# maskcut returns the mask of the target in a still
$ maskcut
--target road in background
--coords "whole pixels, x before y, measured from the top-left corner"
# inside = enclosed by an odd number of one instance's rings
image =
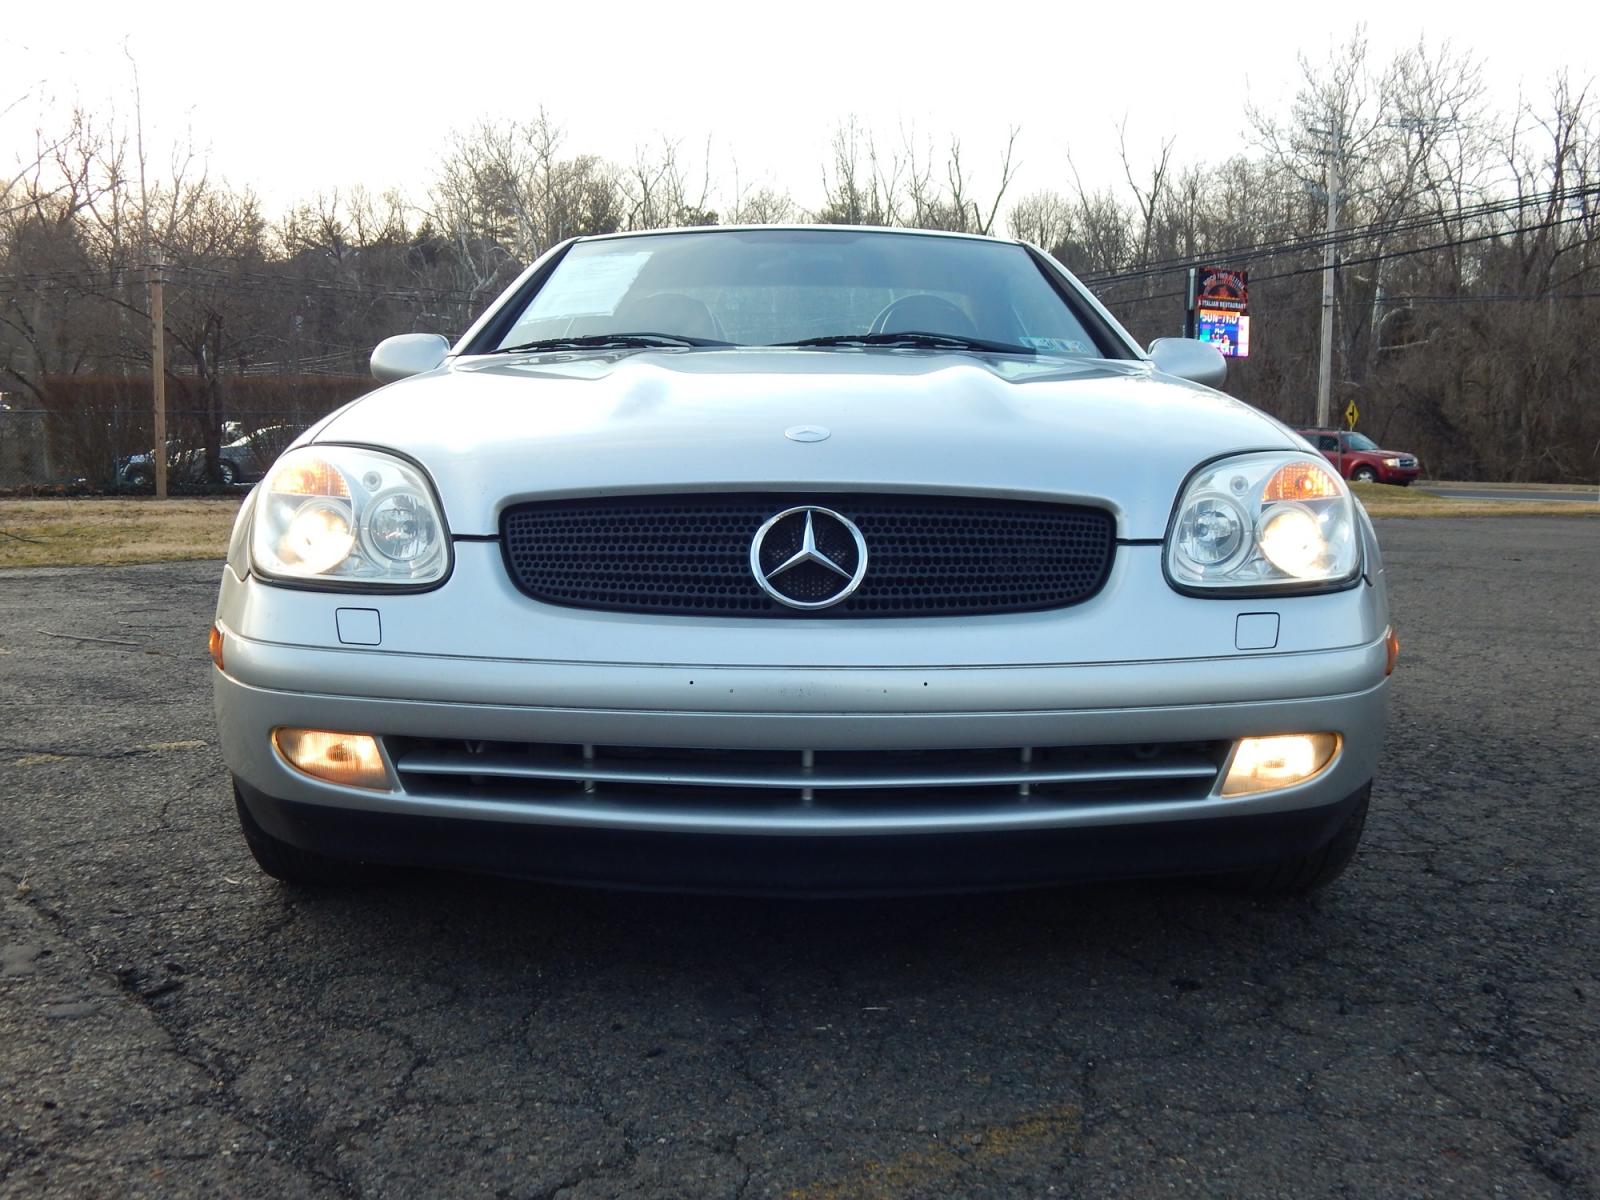
[[[1485,487],[1468,484],[1444,484],[1420,483],[1412,485],[1421,491],[1444,498],[1459,499],[1505,501],[1526,501],[1546,503],[1581,503],[1594,504],[1600,501],[1600,486],[1586,491],[1559,489],[1520,489],[1513,486],[1503,487]]]
[[[290,891],[257,873],[238,835],[211,714],[205,641],[219,568],[216,564],[0,572],[0,1196],[426,1196],[792,1198],[1090,1196],[1594,1196],[1600,1178],[1600,822],[1593,767],[1600,750],[1600,525],[1557,517],[1381,521],[1402,645],[1391,727],[1363,853],[1340,884],[1311,901],[1261,903],[1194,886],[1137,884],[996,896],[825,903],[607,894],[442,876],[360,891]]]

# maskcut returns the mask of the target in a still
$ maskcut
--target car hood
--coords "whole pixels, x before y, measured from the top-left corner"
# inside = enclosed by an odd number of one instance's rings
[[[437,484],[453,534],[494,535],[502,508],[527,499],[664,490],[780,490],[815,495],[832,490],[933,491],[1089,502],[1113,510],[1123,539],[1160,539],[1183,479],[1200,462],[1233,451],[1302,447],[1284,427],[1229,396],[1155,373],[1146,362],[1088,362],[916,351],[762,349],[551,354],[467,359],[378,390],[340,412],[314,432],[314,441],[393,447],[422,463]],[[795,441],[785,434],[799,426],[821,427],[823,440]]]

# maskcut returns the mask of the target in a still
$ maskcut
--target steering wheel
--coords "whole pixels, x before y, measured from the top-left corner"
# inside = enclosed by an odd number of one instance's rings
[[[976,335],[976,329],[971,320],[963,310],[951,302],[930,294],[921,293],[902,297],[891,302],[876,315],[869,329],[872,334],[910,330],[971,337]]]
[[[704,302],[682,293],[663,292],[627,302],[620,306],[614,316],[625,325],[631,324],[639,331],[727,340],[721,323]]]

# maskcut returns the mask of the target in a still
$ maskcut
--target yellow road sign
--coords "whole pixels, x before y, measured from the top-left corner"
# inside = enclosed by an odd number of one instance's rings
[[[1359,409],[1353,400],[1347,406],[1344,415],[1348,428],[1353,430],[1359,418]]]

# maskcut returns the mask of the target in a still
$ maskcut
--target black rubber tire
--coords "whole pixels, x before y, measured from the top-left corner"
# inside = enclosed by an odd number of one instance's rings
[[[126,477],[129,487],[140,490],[152,489],[154,485],[154,473],[143,469],[136,469],[129,472]]]
[[[1326,846],[1310,855],[1290,857],[1270,866],[1229,878],[1228,882],[1238,889],[1260,896],[1292,896],[1308,894],[1328,886],[1343,873],[1355,857],[1362,835],[1369,807],[1370,784],[1359,803]]]
[[[231,486],[237,482],[238,472],[234,464],[226,460],[221,460],[218,464],[218,481],[225,486]]]
[[[1377,482],[1377,475],[1374,469],[1368,466],[1362,465],[1354,469],[1351,474],[1350,478],[1354,481],[1369,483]]]
[[[235,785],[234,790],[237,814],[246,843],[259,868],[269,875],[288,884],[319,886],[345,886],[373,881],[378,871],[369,864],[333,858],[300,849],[267,833],[255,820]]]

